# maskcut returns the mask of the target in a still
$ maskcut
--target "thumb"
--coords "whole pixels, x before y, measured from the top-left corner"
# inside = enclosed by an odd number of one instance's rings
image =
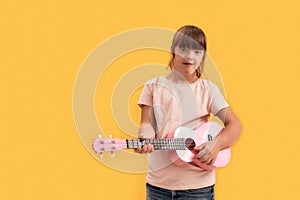
[[[201,145],[194,148],[194,150],[199,151],[203,150],[205,148],[204,144],[201,144]]]

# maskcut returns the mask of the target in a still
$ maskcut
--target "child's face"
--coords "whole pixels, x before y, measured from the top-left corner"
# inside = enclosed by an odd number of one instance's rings
[[[204,55],[204,50],[198,49],[194,49],[176,46],[175,49],[174,65],[173,67],[178,71],[183,74],[189,75],[194,74],[196,69],[199,67]]]

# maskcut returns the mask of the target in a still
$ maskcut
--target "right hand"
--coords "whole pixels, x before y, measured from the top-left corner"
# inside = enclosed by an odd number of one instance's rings
[[[152,144],[146,144],[141,147],[137,147],[139,148],[134,149],[134,152],[139,153],[150,153],[154,151],[154,148]]]

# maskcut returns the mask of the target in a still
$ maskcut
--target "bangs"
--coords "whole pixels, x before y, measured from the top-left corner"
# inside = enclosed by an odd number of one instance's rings
[[[179,46],[181,48],[188,48],[195,49],[204,50],[203,44],[200,44],[200,42],[188,36],[184,35],[185,36],[180,37],[178,41],[176,46]]]
[[[175,36],[173,42],[172,49],[174,52],[175,47],[178,46],[181,48],[189,48],[194,49],[205,50],[206,52],[206,38],[202,30],[192,26],[187,26],[189,27],[184,27],[177,32]]]

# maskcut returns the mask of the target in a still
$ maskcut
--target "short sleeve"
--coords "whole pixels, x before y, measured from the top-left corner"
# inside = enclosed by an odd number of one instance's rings
[[[150,83],[148,82],[145,84],[139,99],[138,101],[138,105],[140,106],[144,105],[148,106],[152,106],[153,104],[153,85]]]
[[[210,95],[210,109],[212,114],[215,115],[221,110],[227,107],[229,107],[229,105],[225,99],[223,95],[220,91],[218,87],[218,86],[213,83],[209,81],[207,81],[207,83]]]

